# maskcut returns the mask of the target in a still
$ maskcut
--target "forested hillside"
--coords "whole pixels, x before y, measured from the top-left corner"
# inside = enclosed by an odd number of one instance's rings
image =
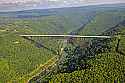
[[[117,39],[113,38],[113,39],[75,39],[71,38],[63,39],[51,38],[29,37],[22,37],[19,35],[34,34],[56,34],[89,35],[108,35],[113,36],[118,34],[123,35],[125,31],[124,29],[125,21],[125,13],[124,6],[119,5],[115,6],[114,5],[110,6],[102,5],[104,6],[92,6],[68,8],[53,9],[41,10],[31,10],[11,12],[0,12],[0,83],[18,83],[37,82],[50,82],[55,83],[61,82],[68,82],[68,83],[72,82],[71,79],[75,82],[74,83],[80,79],[87,79],[85,81],[92,76],[96,74],[101,75],[100,79],[107,78],[115,79],[124,76],[124,66],[120,66],[124,64],[124,37],[121,37],[119,47],[120,52],[115,50],[117,43]],[[66,48],[59,54],[62,45]],[[105,72],[110,70],[108,70],[109,66],[115,66],[111,67],[111,73]],[[120,68],[119,70],[116,68],[116,64]],[[105,71],[102,74],[99,72],[103,70]],[[114,71],[120,71],[115,74],[114,75]],[[69,41],[66,43],[63,41],[65,40]],[[94,81],[98,77],[93,78]],[[59,55],[61,56],[58,61]],[[113,70],[112,68],[117,69]],[[79,76],[79,79],[76,77]],[[101,67],[98,65],[102,65]]]
[[[89,83],[94,83],[92,82],[100,83],[104,82],[105,83],[117,82],[124,83],[125,81],[125,45],[125,37],[121,36],[120,38],[106,39],[100,39],[92,40],[92,44],[85,49],[78,48],[80,49],[76,51],[81,51],[79,52],[78,52],[73,55],[65,55],[67,56],[64,62],[66,64],[63,64],[63,68],[60,68],[64,70],[67,68],[70,69],[70,68],[72,63],[72,67],[71,69],[73,69],[73,66],[73,65],[79,68],[74,69],[75,71],[71,73],[67,73],[64,71],[63,71],[64,73],[62,73],[52,76],[52,79],[48,82],[53,83]],[[103,35],[119,35],[119,36],[124,34],[125,28],[125,22],[121,22],[117,27],[107,30],[107,32],[104,32]],[[88,57],[91,55],[91,57],[93,52],[94,53],[92,58]],[[117,48],[118,41],[120,39],[119,45]],[[86,51],[86,52],[83,51],[87,50]],[[65,61],[68,60],[67,62]],[[81,62],[80,64],[78,63]],[[74,52],[73,50],[72,52]],[[80,53],[82,54],[79,54]],[[85,57],[82,57],[83,56]]]

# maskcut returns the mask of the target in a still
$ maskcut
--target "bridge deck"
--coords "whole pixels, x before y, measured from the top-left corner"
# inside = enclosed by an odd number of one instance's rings
[[[112,36],[88,36],[76,35],[19,35],[22,37],[66,37],[79,38],[112,38]]]

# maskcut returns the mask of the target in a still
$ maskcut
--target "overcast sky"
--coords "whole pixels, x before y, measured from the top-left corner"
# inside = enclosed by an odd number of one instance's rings
[[[82,6],[89,5],[104,4],[120,3],[125,3],[125,0],[0,0],[0,11],[4,11],[15,10],[32,9],[39,8],[43,9],[44,8],[62,7],[73,6],[80,6],[84,5]]]

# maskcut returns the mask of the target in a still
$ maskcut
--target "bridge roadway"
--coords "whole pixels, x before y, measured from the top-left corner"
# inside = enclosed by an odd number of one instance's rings
[[[112,38],[112,36],[88,36],[76,35],[19,35],[22,37],[61,37],[66,38],[64,37],[68,38],[66,37],[77,38]]]

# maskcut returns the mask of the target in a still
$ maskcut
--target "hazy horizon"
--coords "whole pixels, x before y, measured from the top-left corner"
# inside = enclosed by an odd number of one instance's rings
[[[41,9],[56,8],[71,7],[76,7],[83,6],[94,5],[109,4],[125,3],[125,1],[123,0],[118,0],[120,1],[114,0],[76,0],[78,1],[74,0],[10,0],[6,1],[4,0],[0,0],[0,12],[15,11],[25,10],[36,9]]]

